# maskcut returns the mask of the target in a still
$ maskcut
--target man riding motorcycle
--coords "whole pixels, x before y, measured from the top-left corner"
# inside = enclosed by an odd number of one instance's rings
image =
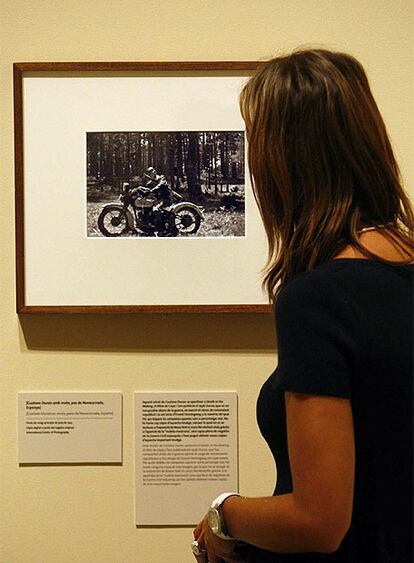
[[[155,213],[155,220],[158,236],[177,236],[177,229],[174,220],[174,216],[168,209],[172,204],[172,193],[178,198],[182,200],[182,196],[170,188],[164,175],[159,175],[154,167],[149,167],[143,175],[148,178],[145,187],[150,188],[151,192],[159,202],[153,209]]]
[[[146,185],[141,185],[140,177],[132,177],[129,182],[124,182],[119,198],[120,203],[112,202],[102,208],[97,220],[99,230],[105,236],[112,237],[143,233],[149,236],[182,236],[195,235],[204,219],[203,209],[190,201],[182,201],[177,204],[177,200],[183,200],[182,196],[171,189],[164,176],[159,176],[154,168],[150,167],[145,174],[147,180]]]

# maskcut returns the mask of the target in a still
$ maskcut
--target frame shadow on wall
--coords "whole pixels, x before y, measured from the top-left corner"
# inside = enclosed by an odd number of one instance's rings
[[[230,351],[235,350],[270,351],[275,349],[276,341],[273,315],[268,313],[228,313],[224,315],[203,313],[183,314],[108,314],[104,315],[78,314],[73,315],[63,314],[40,315],[36,314],[20,315],[19,319],[25,344],[29,350],[125,351],[172,351],[176,350],[211,351]]]

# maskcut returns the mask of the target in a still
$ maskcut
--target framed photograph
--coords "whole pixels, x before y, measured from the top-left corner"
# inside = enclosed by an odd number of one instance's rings
[[[261,272],[267,256],[266,237],[251,187],[248,169],[244,124],[239,109],[239,95],[244,83],[259,62],[198,62],[14,63],[17,313],[176,312],[267,312],[271,310],[261,286]]]

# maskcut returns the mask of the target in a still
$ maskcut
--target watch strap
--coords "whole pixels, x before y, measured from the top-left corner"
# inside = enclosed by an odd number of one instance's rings
[[[214,510],[218,515],[220,520],[220,530],[216,533],[220,538],[228,540],[234,540],[235,538],[228,534],[223,512],[223,504],[226,499],[232,496],[242,496],[238,493],[234,492],[226,492],[228,493],[223,493],[213,500],[210,508]]]
[[[235,492],[225,492],[227,493],[223,493],[217,497],[212,501],[211,507],[214,508],[218,509],[224,502],[228,497],[233,496],[240,496],[240,494]]]

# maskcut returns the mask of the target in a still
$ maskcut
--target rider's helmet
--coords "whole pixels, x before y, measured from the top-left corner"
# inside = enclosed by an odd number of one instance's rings
[[[144,175],[152,180],[156,180],[158,177],[157,171],[156,171],[154,167],[149,167],[145,173],[144,174]]]

